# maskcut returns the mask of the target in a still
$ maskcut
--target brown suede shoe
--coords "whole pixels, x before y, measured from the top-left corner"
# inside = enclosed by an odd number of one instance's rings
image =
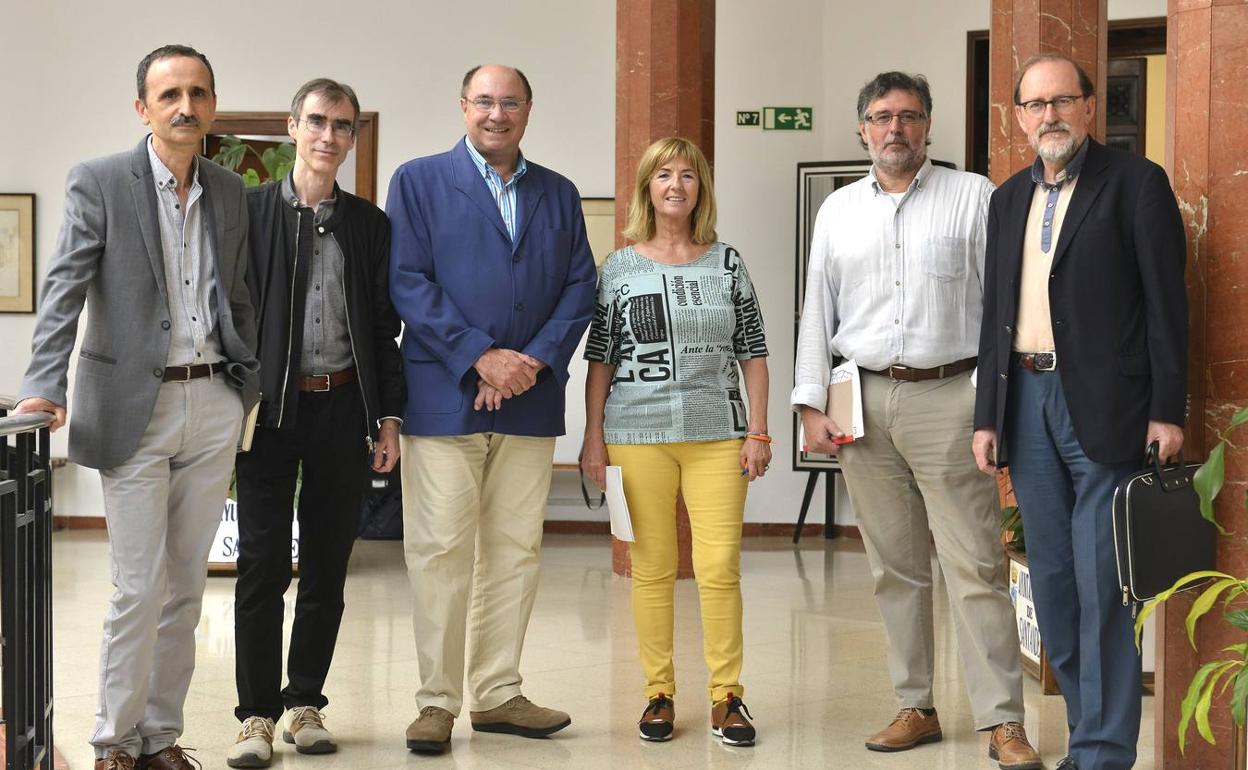
[[[742,700],[738,698],[732,693],[728,693],[726,698],[712,705],[711,716],[711,733],[720,738],[724,744],[732,746],[754,746],[756,741],[756,730],[750,721],[752,717]]]
[[[194,751],[194,749],[180,747],[175,744],[153,754],[141,754],[136,763],[136,770],[202,770],[202,764],[196,759],[187,755],[186,751]]]
[[[672,737],[674,729],[674,702],[663,693],[651,698],[639,721],[639,737],[643,740],[657,742],[669,741]]]
[[[113,751],[103,758],[96,759],[94,763],[94,770],[134,770],[136,760],[127,753],[123,751]]]
[[[410,751],[429,754],[444,753],[450,746],[451,734],[455,718],[451,712],[436,706],[427,706],[422,708],[417,718],[406,729],[406,745]]]
[[[546,737],[570,725],[571,721],[569,715],[561,711],[542,707],[534,704],[521,694],[492,709],[480,712],[470,711],[470,717],[473,730],[477,731],[510,734],[533,738]]]
[[[868,739],[865,744],[867,749],[875,751],[892,752],[909,750],[920,744],[938,742],[942,740],[943,736],[936,712],[927,717],[919,708],[902,708],[888,727]]]
[[[1040,755],[1029,743],[1022,724],[1017,722],[1005,722],[992,729],[988,752],[990,758],[998,761],[1001,770],[1043,770],[1044,765]]]

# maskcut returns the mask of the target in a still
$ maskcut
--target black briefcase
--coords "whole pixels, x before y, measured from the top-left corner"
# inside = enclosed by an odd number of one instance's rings
[[[1163,467],[1158,460],[1158,445],[1155,441],[1148,449],[1143,469],[1123,479],[1115,490],[1112,509],[1117,572],[1124,605],[1148,600],[1172,586],[1177,579],[1190,572],[1213,569],[1215,565],[1216,531],[1215,526],[1200,515],[1198,495],[1192,486],[1192,478],[1200,463],[1180,463]],[[1204,581],[1188,585],[1184,590],[1199,587]]]

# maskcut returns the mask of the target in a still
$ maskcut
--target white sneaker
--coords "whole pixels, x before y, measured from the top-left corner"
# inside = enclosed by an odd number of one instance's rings
[[[329,731],[324,727],[322,714],[315,706],[298,706],[287,711],[287,726],[283,733],[283,741],[294,744],[297,752],[305,754],[320,754],[336,752],[338,747]]]
[[[273,721],[261,716],[252,716],[245,719],[235,744],[227,752],[227,765],[232,768],[268,768],[272,760],[275,725]]]

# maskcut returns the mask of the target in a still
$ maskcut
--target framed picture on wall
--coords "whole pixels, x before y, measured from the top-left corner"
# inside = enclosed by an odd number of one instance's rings
[[[869,159],[854,161],[803,162],[797,165],[797,221],[795,285],[795,319],[794,342],[796,348],[797,335],[806,289],[806,280],[810,246],[815,221],[819,208],[831,193],[866,176],[872,166]],[[792,418],[794,439],[792,446],[793,471],[803,471],[839,469],[839,463],[835,456],[806,452],[798,439],[801,420],[795,411]]]
[[[810,245],[816,216],[825,199],[835,191],[868,175],[872,164],[869,159],[851,161],[833,161],[805,162],[797,164],[797,193],[795,295],[795,323],[794,338],[795,350],[805,294]],[[793,417],[793,471],[839,469],[839,463],[836,456],[805,452],[797,439],[801,422],[795,411]],[[956,169],[956,165],[946,161],[932,160],[932,164]]]
[[[0,313],[33,313],[35,308],[35,196],[32,192],[19,194],[0,194]]]

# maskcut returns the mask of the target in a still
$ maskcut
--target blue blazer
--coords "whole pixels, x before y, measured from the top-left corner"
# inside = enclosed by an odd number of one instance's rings
[[[579,194],[571,181],[530,161],[517,184],[517,236],[513,245],[487,185],[461,141],[448,152],[412,160],[397,169],[389,187],[386,210],[392,222],[390,290],[393,303],[405,325],[401,346],[409,395],[402,430],[407,435],[461,435],[484,432],[532,436],[556,436],[564,433],[564,406],[569,362],[593,314],[597,274],[587,238]],[[533,388],[507,401],[495,412],[473,410],[477,379],[474,362],[490,347],[515,349],[547,363]]]

